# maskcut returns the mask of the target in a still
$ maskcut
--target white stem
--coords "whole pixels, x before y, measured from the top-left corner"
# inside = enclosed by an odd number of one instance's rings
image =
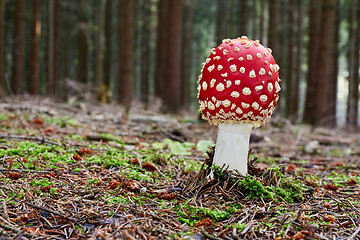
[[[219,124],[218,130],[218,134],[216,143],[214,159],[213,163],[216,165],[221,167],[222,165],[229,166],[228,170],[237,169],[242,176],[246,176],[247,172],[247,164],[249,148],[249,141],[250,135],[253,125],[251,124]]]

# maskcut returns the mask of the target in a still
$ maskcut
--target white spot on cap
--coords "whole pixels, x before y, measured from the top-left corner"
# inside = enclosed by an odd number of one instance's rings
[[[278,93],[281,89],[281,88],[278,82],[275,82],[275,90],[276,88],[275,92]]]
[[[241,81],[239,80],[235,80],[234,84],[235,82],[235,85],[240,85]]]
[[[268,76],[272,76],[272,74],[270,70],[268,73]]]
[[[244,108],[249,108],[250,106],[250,104],[243,102],[242,101],[241,106]]]
[[[222,92],[225,88],[224,84],[223,83],[219,83],[216,87],[216,90],[220,92]]]
[[[260,105],[256,102],[253,102],[253,104],[251,106],[254,108],[252,109],[259,110]]]
[[[219,50],[223,49],[223,47],[219,46],[218,48]]]
[[[274,88],[272,83],[269,82],[267,87],[269,92],[272,92]]]
[[[241,42],[240,43],[243,45],[247,44],[245,43],[247,42],[243,39],[239,41]]]
[[[227,61],[229,62],[233,60],[235,58],[230,57],[230,59],[229,57]]]
[[[268,99],[269,98],[265,95],[261,95],[260,98],[260,99],[262,102],[266,102]]]
[[[208,103],[208,109],[213,110],[215,109],[215,105],[210,101]]]
[[[198,91],[202,90],[201,89],[201,85],[199,84],[197,88]]]
[[[255,40],[254,43],[257,47],[258,46],[260,45],[260,41],[259,40]]]
[[[275,64],[274,67],[274,71],[277,72],[280,68],[278,64]]]
[[[222,103],[224,107],[228,107],[232,104],[231,103],[230,101],[226,99],[226,101],[225,99]]]
[[[241,36],[241,39],[248,39],[248,37],[246,36]]]
[[[206,63],[208,63],[212,60],[209,58],[208,58],[206,59]]]
[[[266,50],[264,53],[265,56],[268,56],[269,54],[268,50],[267,52]]]
[[[225,78],[226,77],[228,76],[228,73],[224,73],[220,75]]]
[[[234,102],[231,107],[231,111],[232,110],[236,108],[236,104]]]
[[[259,75],[265,75],[266,72],[264,68],[261,68],[259,72]]]
[[[244,112],[241,110],[241,108],[238,107],[235,111],[235,112],[240,115]]]
[[[264,64],[269,64],[268,60],[263,61],[266,63]]]
[[[230,43],[231,41],[231,39],[223,39],[222,42],[225,43]]]
[[[215,65],[212,65],[207,68],[210,73],[215,67]]]
[[[224,68],[223,67],[222,65],[218,65],[217,70],[220,71]]]
[[[234,51],[237,52],[241,50],[237,47],[234,47]]]
[[[246,95],[246,96],[251,94],[251,92],[250,88],[246,87],[244,87],[242,91],[243,94]]]
[[[229,51],[226,49],[223,50],[223,55],[226,55]]]
[[[263,86],[261,85],[259,85],[254,88],[256,89],[254,90],[259,91],[263,89]]]
[[[241,67],[240,70],[241,73],[245,73],[245,68],[243,67]]]
[[[213,55],[216,55],[216,50],[217,49],[213,48],[212,47],[211,52]]]
[[[217,56],[213,57],[213,60],[220,60],[221,57],[220,56]]]
[[[204,101],[199,101],[200,105],[200,109],[203,110],[206,108]]]
[[[215,102],[217,103],[215,104],[216,108],[219,108],[221,104],[221,100],[220,102],[219,100]]]
[[[258,53],[256,54],[257,58],[261,59],[262,57],[261,53]]]
[[[239,92],[235,91],[234,90],[231,94],[231,97],[236,98],[238,98],[240,96]]]
[[[226,87],[229,88],[232,84],[232,83],[229,79],[226,83]]]
[[[272,53],[272,49],[271,48],[267,48],[268,52],[271,53]]]
[[[235,64],[234,64],[230,66],[230,70],[233,72],[237,72],[236,71],[237,68]]]
[[[243,57],[239,57],[239,61],[243,61],[245,59]]]
[[[202,83],[202,87],[205,92],[207,89],[207,83],[205,81]]]
[[[253,70],[251,70],[249,74],[250,79],[251,78],[255,78],[256,76],[255,71]]]
[[[212,79],[210,82],[210,88],[213,88],[216,82],[216,79]]]
[[[252,60],[252,55],[248,54],[246,55],[247,59],[248,60]]]
[[[251,45],[248,43],[246,43],[245,46],[245,48],[250,48]]]

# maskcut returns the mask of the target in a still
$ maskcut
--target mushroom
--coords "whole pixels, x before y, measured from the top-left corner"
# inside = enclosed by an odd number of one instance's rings
[[[271,115],[278,101],[280,88],[279,67],[275,62],[270,49],[261,45],[258,40],[254,41],[244,36],[236,39],[225,39],[217,48],[213,48],[202,69],[202,73],[199,77],[198,94],[200,110],[202,114],[203,119],[207,120],[211,125],[218,125],[218,132],[213,163],[218,166],[227,165],[229,170],[237,169],[244,177],[247,173],[247,163],[249,148],[249,140],[252,128],[260,127]]]

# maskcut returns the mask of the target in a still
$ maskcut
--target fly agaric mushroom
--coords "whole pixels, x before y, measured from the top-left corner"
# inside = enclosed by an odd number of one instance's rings
[[[225,39],[217,48],[213,48],[202,69],[202,73],[199,77],[198,94],[200,109],[203,118],[213,125],[219,125],[214,158],[214,164],[219,166],[228,165],[230,171],[236,169],[244,176],[247,174],[247,164],[250,134],[253,127],[257,128],[264,124],[266,120],[270,117],[276,105],[279,96],[278,94],[280,90],[279,67],[275,62],[270,49],[261,45],[258,40],[254,41],[244,36],[237,39]]]

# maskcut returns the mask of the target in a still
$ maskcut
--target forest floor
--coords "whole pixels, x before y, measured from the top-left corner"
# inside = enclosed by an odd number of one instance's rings
[[[271,122],[252,132],[249,176],[245,178],[227,173],[218,169],[213,180],[205,176],[207,164],[211,161],[211,152],[209,158],[204,152],[215,142],[217,129],[191,115],[164,115],[153,109],[148,111],[136,104],[126,110],[116,105],[90,104],[65,104],[46,99],[13,99],[0,100],[0,239],[205,239],[360,239],[360,133],[336,129],[314,128],[304,125],[292,125],[286,120],[274,118]]]

